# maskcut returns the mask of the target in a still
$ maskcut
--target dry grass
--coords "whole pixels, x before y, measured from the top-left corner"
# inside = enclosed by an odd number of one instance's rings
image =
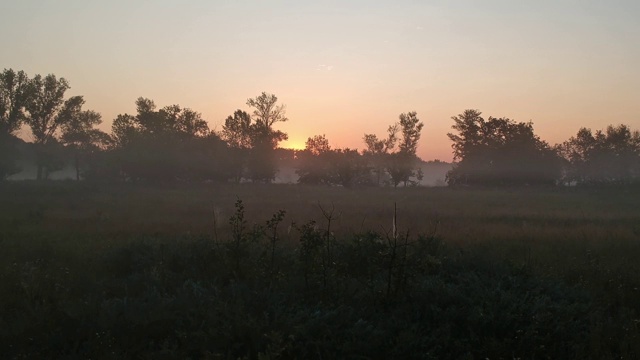
[[[39,187],[29,183],[11,184],[0,189],[0,222],[6,227],[14,226],[26,231],[66,232],[158,234],[212,233],[214,212],[223,231],[237,197],[246,204],[247,218],[260,222],[267,219],[280,208],[287,211],[287,222],[303,223],[311,219],[322,220],[320,207],[334,207],[341,215],[335,225],[338,233],[390,229],[393,206],[397,202],[399,226],[414,233],[431,233],[438,221],[438,234],[451,241],[472,241],[488,239],[577,240],[635,240],[640,233],[640,190],[587,189],[513,189],[383,188],[353,189],[288,185],[203,185],[157,188],[138,186],[93,186],[64,182]]]

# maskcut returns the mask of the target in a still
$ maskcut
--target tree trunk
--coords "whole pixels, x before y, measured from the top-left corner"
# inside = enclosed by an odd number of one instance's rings
[[[43,148],[43,144],[40,143],[36,143],[35,146],[36,163],[37,167],[37,171],[36,180],[39,181],[43,179],[43,175],[44,165],[43,166],[44,159],[43,152],[44,152]]]
[[[79,156],[77,150],[75,153],[75,161],[76,179],[78,181],[80,181],[80,177],[79,160]]]

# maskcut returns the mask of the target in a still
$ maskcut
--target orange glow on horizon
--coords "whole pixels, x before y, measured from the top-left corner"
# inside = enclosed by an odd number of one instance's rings
[[[282,142],[279,147],[286,149],[300,150],[304,150],[306,146],[304,141],[294,140],[296,139],[290,140],[292,139]]]

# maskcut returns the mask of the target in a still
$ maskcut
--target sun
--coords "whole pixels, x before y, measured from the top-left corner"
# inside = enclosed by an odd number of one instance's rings
[[[280,146],[282,148],[297,150],[304,150],[306,146],[304,142],[302,141],[297,140],[293,139],[291,139],[282,143]]]

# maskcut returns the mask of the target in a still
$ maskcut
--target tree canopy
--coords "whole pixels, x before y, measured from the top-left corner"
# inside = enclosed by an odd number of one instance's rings
[[[251,114],[239,109],[226,119],[221,134],[222,138],[233,148],[234,157],[239,163],[240,168],[236,170],[236,182],[245,177],[255,182],[272,182],[278,170],[277,159],[275,151],[279,143],[289,138],[287,134],[274,128],[276,123],[289,121],[286,115],[286,106],[278,103],[278,96],[263,92],[258,96],[247,100],[246,104],[253,109]]]
[[[364,134],[363,140],[367,148],[363,151],[363,155],[369,160],[370,165],[376,176],[376,184],[379,184],[384,177],[387,176],[387,181],[395,187],[402,183],[406,186],[409,184],[417,184],[422,178],[421,168],[415,167],[419,160],[416,154],[419,140],[421,136],[421,132],[424,125],[418,118],[416,112],[408,112],[399,115],[399,122],[390,125],[387,130],[387,137],[384,139],[380,139],[374,134]],[[399,142],[398,150],[395,149]]]
[[[631,130],[627,125],[620,125],[616,126],[610,125],[604,130],[597,130],[594,134],[590,129],[582,128],[575,135],[565,142],[557,146],[557,150],[566,162],[564,180],[569,183],[588,184],[623,184],[637,181],[640,177],[640,132]]]
[[[450,185],[492,185],[555,184],[560,177],[560,163],[555,151],[545,142],[535,135],[532,122],[517,122],[507,118],[498,118],[490,117],[485,120],[479,110],[466,110],[462,114],[453,117],[454,123],[452,127],[458,133],[449,133],[448,136],[452,142],[455,164],[453,169],[449,172],[447,180]]]
[[[19,156],[16,147],[17,140],[14,135],[25,120],[25,107],[27,103],[31,98],[31,85],[30,80],[24,71],[15,71],[11,69],[4,69],[0,76],[0,181],[17,172],[21,169],[16,165],[16,160]]]
[[[32,99],[31,94],[31,82],[27,75],[24,71],[20,71],[16,72],[11,69],[5,69],[0,75],[0,133],[5,134],[13,134],[18,130],[25,119],[25,108],[28,102]]]

